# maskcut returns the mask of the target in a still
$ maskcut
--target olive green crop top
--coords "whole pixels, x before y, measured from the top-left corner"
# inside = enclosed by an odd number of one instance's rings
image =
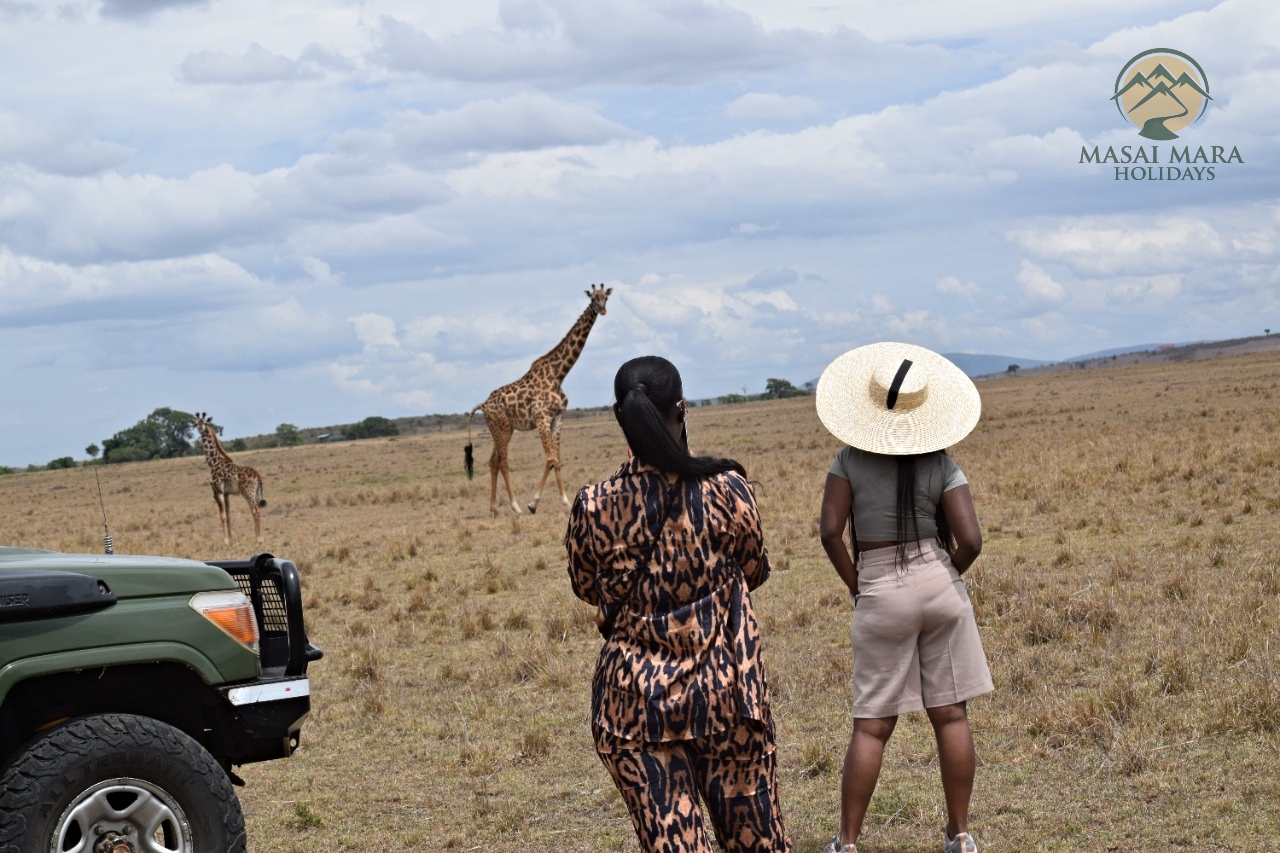
[[[835,458],[828,472],[849,481],[853,495],[853,514],[857,539],[864,542],[896,541],[898,537],[896,515],[897,461],[895,456],[871,453],[845,445]],[[967,483],[967,478],[952,458],[941,451],[916,457],[916,522],[920,540],[926,540],[937,536],[936,509],[943,493]]]

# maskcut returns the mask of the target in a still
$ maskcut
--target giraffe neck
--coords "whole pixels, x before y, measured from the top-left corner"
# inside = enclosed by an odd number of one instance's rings
[[[202,442],[204,446],[207,461],[212,466],[220,462],[230,462],[230,457],[223,448],[216,434],[211,428],[206,428],[202,430]]]
[[[590,304],[559,343],[550,351],[536,360],[530,372],[540,371],[551,376],[557,384],[563,381],[581,353],[589,334],[598,315],[596,305]]]

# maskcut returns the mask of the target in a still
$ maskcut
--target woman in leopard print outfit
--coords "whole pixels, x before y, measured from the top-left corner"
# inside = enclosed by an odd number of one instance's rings
[[[597,607],[597,621],[604,639],[592,684],[592,727],[597,751],[627,805],[642,850],[651,853],[710,853],[699,799],[706,801],[719,847],[726,853],[790,851],[779,805],[774,729],[760,647],[760,630],[748,593],[768,579],[769,565],[753,491],[742,466],[733,460],[690,455],[684,430],[685,406],[679,372],[667,359],[648,355],[625,363],[615,376],[615,414],[633,454],[609,480],[582,488],[574,502],[566,535],[569,574],[574,594]]]

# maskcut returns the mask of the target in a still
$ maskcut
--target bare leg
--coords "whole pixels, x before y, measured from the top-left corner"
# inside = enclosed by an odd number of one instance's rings
[[[896,725],[897,716],[882,718],[855,718],[853,732],[846,752],[841,781],[841,819],[840,842],[844,845],[854,844],[859,836],[881,768],[884,749]]]
[[[966,704],[960,703],[927,709],[927,713],[934,730],[938,748],[942,783],[948,816],[947,832],[949,836],[968,831],[969,807],[976,769],[976,753],[968,720]]]

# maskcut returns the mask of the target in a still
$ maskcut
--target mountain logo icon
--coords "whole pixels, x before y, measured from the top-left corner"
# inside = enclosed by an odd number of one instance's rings
[[[1140,53],[1127,62],[1117,77],[1112,98],[1124,119],[1138,127],[1140,137],[1156,140],[1170,140],[1178,138],[1177,132],[1196,121],[1204,114],[1210,100],[1208,79],[1203,69],[1189,54],[1167,48],[1156,48]]]

